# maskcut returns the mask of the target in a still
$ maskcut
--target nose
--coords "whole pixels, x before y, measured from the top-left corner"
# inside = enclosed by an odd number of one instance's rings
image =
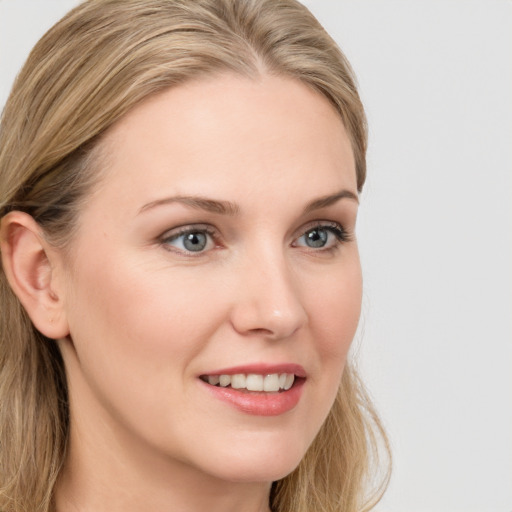
[[[253,259],[245,264],[237,274],[237,279],[235,299],[231,313],[231,322],[235,330],[241,334],[258,334],[266,338],[275,340],[288,338],[307,323],[307,313],[300,296],[298,283],[284,257],[264,257],[260,256]]]

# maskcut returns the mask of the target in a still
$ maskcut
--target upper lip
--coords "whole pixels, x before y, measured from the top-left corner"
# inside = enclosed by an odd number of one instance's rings
[[[256,363],[254,364],[247,364],[225,368],[217,369],[203,373],[202,375],[224,375],[247,374],[258,374],[262,375],[279,374],[285,373],[289,374],[293,374],[297,377],[306,378],[306,372],[302,365],[291,363],[274,364],[260,363]]]

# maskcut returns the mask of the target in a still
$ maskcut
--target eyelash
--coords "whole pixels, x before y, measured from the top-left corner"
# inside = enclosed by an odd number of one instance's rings
[[[331,252],[336,250],[343,244],[352,240],[352,236],[340,223],[325,221],[318,221],[309,225],[304,229],[303,234],[294,241],[293,246],[297,246],[296,241],[301,239],[310,233],[316,230],[321,230],[326,231],[334,235],[336,239],[334,244],[328,247],[313,248],[313,247],[304,246],[312,252]]]
[[[181,249],[173,247],[170,243],[188,235],[199,234],[207,235],[212,242],[216,245],[218,245],[218,239],[220,238],[217,232],[209,226],[199,225],[195,225],[191,226],[185,226],[175,231],[167,232],[161,239],[161,243],[167,250],[171,251],[178,252],[187,256],[192,257],[198,256],[206,252],[203,250],[195,252],[193,251]]]
[[[179,253],[188,257],[198,257],[211,249],[219,246],[219,241],[220,237],[217,231],[206,225],[194,225],[190,226],[185,226],[173,232],[166,232],[161,238],[161,243],[167,250]],[[310,251],[315,253],[332,252],[338,249],[344,243],[349,242],[353,239],[352,235],[339,223],[326,221],[317,221],[303,228],[302,234],[293,240],[292,247],[304,247]],[[213,243],[213,247],[208,250],[203,249],[196,251],[178,248],[171,245],[172,242],[188,235],[195,235],[197,234],[205,235],[210,239],[210,243]],[[315,230],[324,230],[334,235],[336,239],[335,243],[327,247],[320,247],[316,248],[297,243],[296,242]]]

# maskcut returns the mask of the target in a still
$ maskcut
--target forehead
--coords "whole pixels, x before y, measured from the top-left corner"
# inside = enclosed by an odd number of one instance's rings
[[[336,187],[342,178],[342,186],[356,189],[355,165],[351,145],[340,116],[327,99],[297,80],[265,75],[254,80],[229,74],[187,83],[167,90],[142,102],[110,129],[102,143],[108,164],[104,186],[121,187],[123,182],[137,183],[137,195],[148,200],[161,191],[176,194],[193,191],[199,194],[209,193],[210,180],[218,187],[222,185],[227,193],[241,193],[244,187],[262,188],[266,185],[291,188],[307,179],[312,189]],[[318,190],[319,195],[326,190]]]

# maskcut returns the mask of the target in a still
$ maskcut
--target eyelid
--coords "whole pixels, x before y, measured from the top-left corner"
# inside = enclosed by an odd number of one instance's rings
[[[329,229],[339,232],[345,237],[350,237],[353,235],[348,231],[343,224],[337,221],[329,220],[322,220],[315,220],[307,223],[297,230],[296,234],[294,238],[298,238],[303,235],[307,232],[316,228],[320,228]]]
[[[192,223],[190,224],[185,224],[168,229],[163,232],[158,238],[161,239],[168,239],[172,237],[178,236],[181,234],[187,233],[193,231],[202,231],[209,232],[215,230],[211,225],[204,223]]]
[[[340,222],[329,220],[315,220],[303,225],[293,238],[292,246],[299,247],[304,247],[308,248],[307,246],[296,243],[309,232],[315,229],[324,229],[330,231],[336,238],[336,243],[327,247],[313,248],[310,247],[311,251],[318,252],[334,250],[344,243],[352,241],[354,237],[352,233],[343,226]]]
[[[187,224],[166,230],[163,234],[158,237],[159,243],[167,250],[189,257],[198,257],[209,252],[219,245],[219,240],[220,236],[217,230],[210,225],[201,223],[199,224]],[[195,252],[193,251],[188,251],[171,245],[170,242],[190,233],[193,233],[198,232],[205,233],[212,240],[214,247],[200,251]]]

